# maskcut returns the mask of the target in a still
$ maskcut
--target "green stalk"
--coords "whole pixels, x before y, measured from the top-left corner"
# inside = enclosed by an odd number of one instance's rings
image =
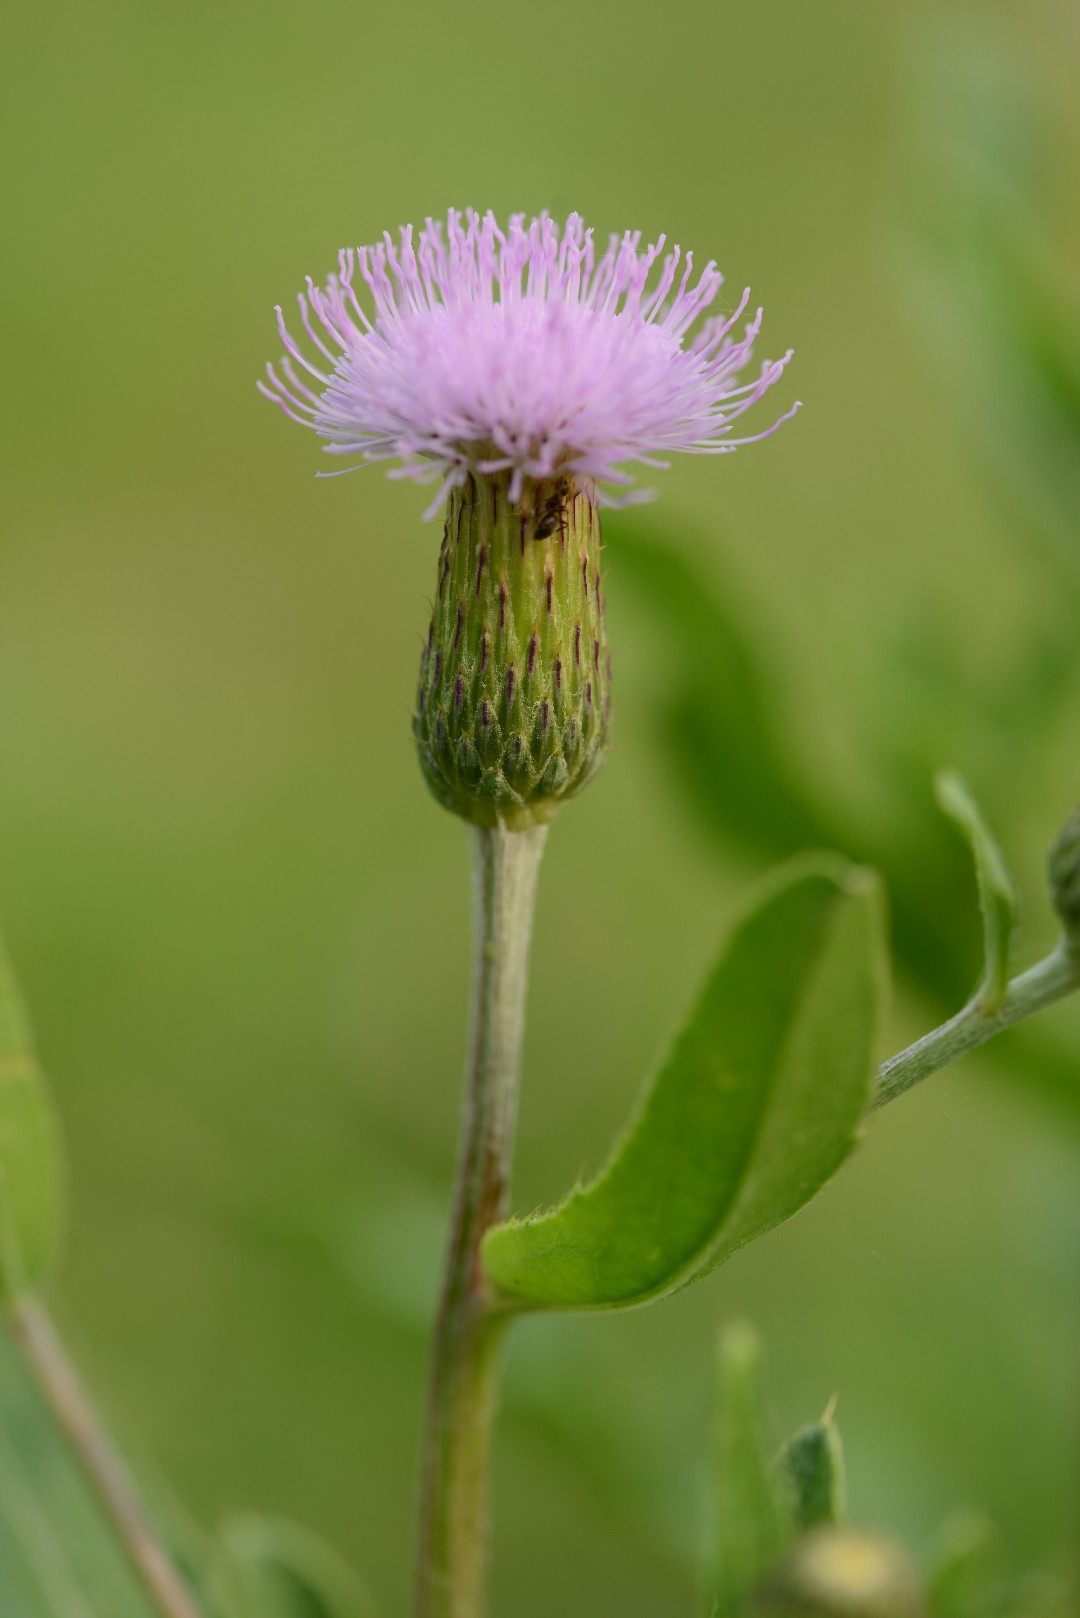
[[[981,1008],[978,998],[968,1003],[958,1014],[883,1064],[879,1072],[877,1090],[870,1107],[873,1111],[893,1100],[926,1077],[978,1047],[1016,1023],[1045,1008],[1080,987],[1080,951],[1064,940],[1052,954],[1010,982],[1000,1006],[990,1015]]]
[[[497,826],[470,829],[474,847],[475,945],[472,1014],[464,1122],[442,1294],[435,1329],[422,1461],[420,1521],[416,1589],[416,1618],[479,1618],[483,1610],[488,1552],[488,1484],[499,1347],[506,1319],[493,1308],[480,1263],[480,1244],[488,1227],[506,1217],[533,909],[546,825],[513,831]]]

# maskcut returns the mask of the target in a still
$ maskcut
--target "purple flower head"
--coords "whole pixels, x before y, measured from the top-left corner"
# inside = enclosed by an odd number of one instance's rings
[[[505,232],[491,213],[449,211],[445,228],[429,218],[415,244],[412,226],[378,244],[340,252],[338,274],[299,297],[300,320],[312,348],[306,354],[277,313],[286,355],[258,387],[293,419],[317,431],[333,455],[358,457],[357,465],[397,460],[390,475],[441,484],[431,512],[471,473],[510,473],[510,499],[519,499],[525,480],[572,474],[614,486],[633,499],[626,462],[664,467],[667,453],[722,454],[771,434],[798,406],[752,437],[732,437],[733,424],[779,379],[791,352],[742,381],[763,316],[760,308],[738,335],[732,335],[748,304],[749,288],[733,311],[710,314],[723,280],[711,260],[694,280],[692,253],[663,252],[665,237],[642,249],[638,232],[613,237],[598,258],[591,233],[575,213],[561,229],[549,216],[513,216]]]

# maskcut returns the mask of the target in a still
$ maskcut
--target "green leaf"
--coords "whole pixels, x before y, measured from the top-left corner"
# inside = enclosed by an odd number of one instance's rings
[[[218,1538],[215,1560],[215,1593],[229,1618],[373,1618],[373,1606],[363,1585],[346,1561],[308,1530],[285,1521],[246,1514],[227,1521]]]
[[[838,1525],[843,1519],[845,1503],[845,1473],[842,1443],[834,1417],[834,1408],[831,1403],[820,1421],[800,1429],[785,1445],[778,1460],[778,1470],[782,1489],[793,1525],[799,1533],[825,1524]]]
[[[956,771],[944,771],[936,779],[937,798],[941,809],[958,824],[967,839],[974,859],[984,936],[984,971],[978,995],[983,1008],[989,1015],[999,1008],[1007,988],[1013,945],[1017,928],[1019,903],[1015,885],[1004,858],[979,807],[962,777]]]
[[[61,1211],[61,1171],[57,1125],[34,1050],[31,1031],[11,966],[0,941],[0,1302],[9,1301],[38,1285],[48,1267],[56,1245]]]
[[[649,1087],[629,1128],[599,1176],[548,1213],[495,1226],[482,1248],[486,1272],[496,1288],[532,1307],[583,1309],[633,1306],[665,1295],[706,1274],[739,1247],[793,1214],[811,1198],[851,1152],[874,1079],[874,1051],[884,984],[882,899],[875,875],[827,855],[794,860],[766,882],[727,940],[688,1021]]]
[[[738,1613],[747,1597],[784,1550],[784,1529],[774,1477],[762,1431],[760,1376],[761,1351],[757,1332],[746,1322],[733,1322],[723,1329],[718,1343],[718,1402],[714,1484],[716,1537],[714,1577],[716,1618]]]

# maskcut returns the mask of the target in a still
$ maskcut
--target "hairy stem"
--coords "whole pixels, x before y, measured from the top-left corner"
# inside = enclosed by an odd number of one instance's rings
[[[146,1516],[124,1468],[71,1363],[45,1308],[35,1300],[12,1305],[7,1315],[12,1335],[44,1400],[90,1481],[141,1583],[162,1618],[202,1618],[200,1609]]]
[[[875,1110],[901,1095],[924,1078],[976,1048],[1014,1024],[1039,1011],[1080,987],[1080,952],[1063,942],[1052,954],[1010,982],[1001,1005],[989,1015],[975,998],[951,1019],[884,1063],[878,1073],[878,1086],[870,1110]]]
[[[498,1349],[505,1322],[491,1307],[480,1264],[480,1245],[486,1229],[506,1216],[533,907],[546,826],[515,830],[474,827],[475,954],[471,1030],[464,1120],[450,1236],[434,1339],[422,1461],[420,1525],[416,1590],[416,1618],[480,1618],[483,1609],[487,1559],[489,1454],[496,1385]]]

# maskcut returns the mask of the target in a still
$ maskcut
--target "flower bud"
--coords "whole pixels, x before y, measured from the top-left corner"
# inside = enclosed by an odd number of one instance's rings
[[[604,623],[597,493],[590,481],[568,477],[526,483],[515,500],[508,475],[471,475],[449,495],[431,625],[422,657],[414,728],[424,777],[441,804],[476,824],[517,828],[550,820],[561,802],[581,790],[600,766],[608,735],[610,670]]]
[[[895,1543],[879,1535],[849,1528],[819,1528],[800,1540],[748,1609],[753,1618],[925,1618],[925,1610],[916,1573],[905,1553]]]
[[[1080,950],[1080,807],[1078,807],[1067,822],[1050,852],[1048,865],[1052,901],[1063,924],[1068,941],[1073,948]]]

